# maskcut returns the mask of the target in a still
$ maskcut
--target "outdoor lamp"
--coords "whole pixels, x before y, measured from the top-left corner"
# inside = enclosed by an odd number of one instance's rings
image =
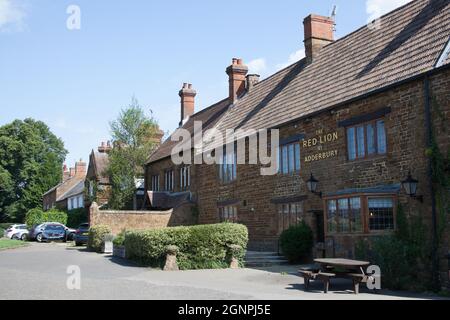
[[[317,192],[317,186],[319,181],[316,179],[315,178],[311,172],[311,176],[310,178],[306,183],[309,190],[312,193],[319,196],[321,199],[322,197],[322,192]]]
[[[407,195],[411,196],[410,197],[420,201],[423,202],[423,196],[418,196],[417,194],[416,196],[418,183],[419,181],[413,178],[411,174],[411,172],[409,172],[406,180],[402,181],[402,185]]]

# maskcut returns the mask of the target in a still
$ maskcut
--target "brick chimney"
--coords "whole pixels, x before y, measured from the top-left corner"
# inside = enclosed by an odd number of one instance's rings
[[[182,88],[179,92],[179,95],[181,99],[181,117],[180,126],[181,126],[188,121],[187,120],[195,113],[195,103],[196,91],[192,88],[192,84],[186,83],[184,83]]]
[[[108,143],[102,142],[101,143],[101,144],[98,148],[98,152],[101,153],[109,153],[111,150],[112,149],[110,141],[106,142]]]
[[[231,104],[234,104],[241,95],[245,92],[246,88],[246,76],[248,72],[248,67],[244,65],[242,59],[232,58],[232,63],[226,70],[227,75],[228,73],[229,79],[229,100]]]
[[[304,40],[306,57],[309,63],[311,63],[323,47],[333,42],[334,40],[334,26],[335,24],[333,18],[316,15],[312,14],[304,19]]]
[[[64,164],[63,167],[62,172],[63,170],[63,176],[62,178],[63,182],[64,182],[70,178],[70,173],[66,164]]]
[[[250,92],[257,83],[259,83],[260,79],[260,75],[256,74],[248,74],[246,78],[246,88],[247,92]]]
[[[87,164],[80,159],[80,161],[76,162],[75,167],[75,175],[78,177],[82,177],[86,175],[87,168]]]

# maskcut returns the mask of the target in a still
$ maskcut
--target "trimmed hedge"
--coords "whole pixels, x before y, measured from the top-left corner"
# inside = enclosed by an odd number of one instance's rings
[[[103,247],[105,239],[105,236],[110,235],[111,235],[111,230],[108,226],[104,225],[98,225],[90,228],[89,232],[88,245],[88,249],[99,253],[102,252]]]
[[[45,212],[40,209],[36,208],[37,209],[32,209],[28,211],[26,215],[25,222],[29,228],[35,226],[33,225],[38,225],[47,222],[56,222],[61,224],[66,225],[68,218],[67,213],[58,211],[54,209]]]
[[[82,208],[78,209],[72,210],[68,212],[68,217],[67,226],[70,228],[78,228],[81,224],[89,222],[88,221],[88,210],[84,208]]]
[[[303,221],[302,223],[291,227],[283,232],[280,237],[280,246],[283,254],[291,263],[302,262],[310,256],[312,252],[314,238],[313,237],[313,233],[310,227]]]
[[[177,256],[177,261],[181,270],[227,268],[230,262],[228,254],[230,245],[238,245],[242,249],[235,253],[235,256],[242,265],[248,241],[248,230],[244,225],[227,223],[222,224],[208,225],[201,225],[186,227],[179,227],[127,232],[125,236],[125,244],[127,257],[145,266],[162,267],[165,261],[167,246],[175,246],[179,248],[179,252]]]

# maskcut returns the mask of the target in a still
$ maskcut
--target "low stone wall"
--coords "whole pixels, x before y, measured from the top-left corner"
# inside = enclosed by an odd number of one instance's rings
[[[99,210],[98,205],[94,202],[91,206],[89,219],[91,226],[98,225],[106,225],[110,227],[113,234],[117,234],[124,230],[143,230],[173,226],[186,225],[194,224],[193,218],[191,212],[190,207],[180,208],[174,210],[164,211],[123,211]]]

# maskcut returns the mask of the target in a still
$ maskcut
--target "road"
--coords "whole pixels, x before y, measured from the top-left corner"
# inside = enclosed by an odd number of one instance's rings
[[[393,299],[430,299],[430,296],[406,294],[383,291],[380,295],[364,291],[359,295],[355,295],[348,291],[352,284],[344,281],[333,283],[330,293],[326,295],[321,292],[321,284],[314,284],[312,292],[304,293],[301,279],[293,273],[295,268],[287,266],[281,269],[263,270],[250,269],[234,270],[213,270],[166,272],[139,267],[122,260],[90,252],[64,244],[41,244],[33,243],[28,247],[11,250],[0,251],[0,299],[25,299],[29,300],[44,299],[69,300],[90,299],[109,300],[113,299],[160,300],[219,300],[245,300],[249,299],[264,300],[285,300],[300,299],[309,300],[332,299],[374,299],[378,300]],[[75,266],[80,272],[80,289],[69,289],[67,283],[70,276],[67,272],[69,266]],[[72,285],[78,282],[68,281]]]

